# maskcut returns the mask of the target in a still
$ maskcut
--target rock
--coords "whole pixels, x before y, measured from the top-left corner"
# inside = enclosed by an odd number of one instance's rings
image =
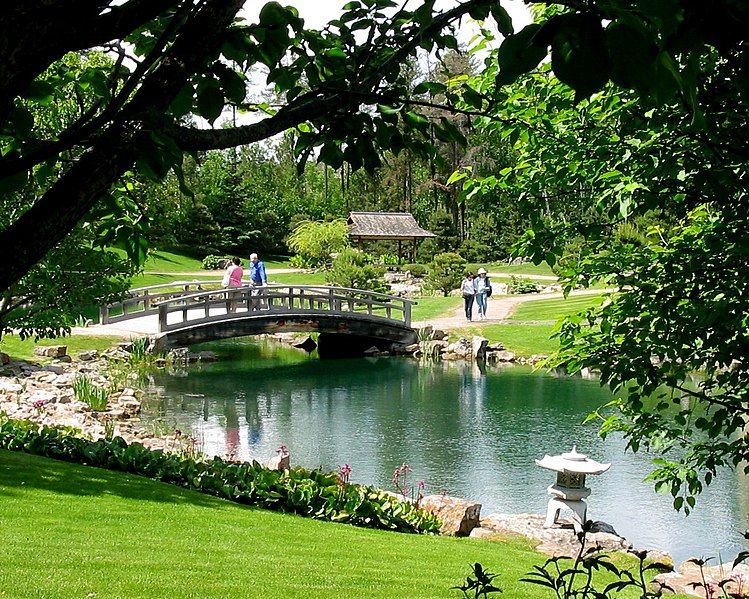
[[[408,345],[404,348],[407,353],[414,353],[420,350],[421,348],[420,344],[418,343],[414,343],[409,345]]]
[[[505,350],[501,350],[496,352],[491,352],[492,359],[498,362],[516,362],[516,354],[513,352]]]
[[[215,362],[219,360],[216,353],[212,351],[205,350],[198,352],[198,356],[201,362]]]
[[[746,581],[749,577],[749,565],[742,563],[733,568],[731,563],[720,564],[713,566],[706,565],[701,568],[696,564],[688,560],[682,564],[676,572],[663,573],[656,576],[654,582],[654,587],[668,592],[703,597],[704,593],[701,586],[703,579],[709,584],[716,586],[723,585],[724,591],[730,596],[745,596],[736,594],[743,583],[742,591],[746,591]]]
[[[542,362],[548,358],[548,356],[544,355],[532,355],[527,361],[528,364],[534,365],[539,363]]]
[[[38,346],[34,348],[34,355],[45,357],[58,358],[67,355],[67,346],[63,345],[55,345],[53,346]]]
[[[268,469],[281,471],[290,469],[290,454],[287,449],[283,447],[277,451],[277,455],[273,457],[267,462],[266,466]]]
[[[188,361],[189,357],[189,352],[188,348],[174,348],[167,353],[167,359],[173,362],[184,362]]]
[[[493,514],[481,520],[480,526],[488,532],[479,533],[486,538],[493,534],[500,538],[507,535],[521,535],[538,542],[536,550],[555,556],[576,556],[580,546],[571,521],[562,519],[553,528],[544,528],[545,515],[537,514]],[[625,539],[614,534],[603,532],[596,532],[587,534],[587,546],[604,552],[619,551],[628,551],[632,545]],[[600,523],[600,529],[611,528],[606,523]]]
[[[133,344],[130,340],[126,342],[119,342],[114,344],[113,347],[114,348],[128,353],[132,353],[133,349]]]
[[[591,523],[590,533],[605,533],[614,535],[619,536],[615,530],[612,525],[602,521],[595,521]]]
[[[97,359],[99,355],[97,350],[85,350],[80,352],[78,356],[79,360],[84,361],[91,361]]]
[[[73,362],[73,358],[69,355],[65,355],[63,356],[59,356],[61,357],[54,359],[57,361],[55,362],[64,363],[71,363]]]
[[[428,495],[421,501],[421,507],[434,514],[442,521],[441,533],[456,536],[468,536],[475,527],[479,525],[481,505],[482,504],[464,499],[441,495]]]
[[[503,344],[499,342],[496,343],[487,345],[487,353],[503,351],[505,349]]]
[[[379,349],[375,346],[371,346],[371,347],[363,351],[363,355],[366,356],[379,356],[381,353]]]
[[[0,393],[15,393],[15,394],[23,392],[24,386],[19,383],[17,379],[0,378]]]
[[[488,343],[488,339],[480,336],[474,336],[472,339],[472,355],[475,359],[479,360],[483,360],[486,356],[486,350]]]
[[[4,366],[9,364],[10,362],[10,357],[7,353],[0,352],[0,365]]]
[[[30,394],[28,396],[24,397],[24,401],[29,404],[35,404],[36,402],[40,402],[44,404],[56,402],[58,396],[54,392],[46,390],[41,389],[37,389]]]
[[[300,340],[296,340],[293,344],[294,347],[301,349],[309,353],[316,349],[317,344],[309,335]]]
[[[439,329],[434,329],[431,334],[431,340],[436,341],[440,341],[445,340],[448,338],[448,334],[444,331]]]
[[[61,375],[65,372],[65,368],[59,365],[49,364],[42,368],[43,371],[53,373],[57,375]]]

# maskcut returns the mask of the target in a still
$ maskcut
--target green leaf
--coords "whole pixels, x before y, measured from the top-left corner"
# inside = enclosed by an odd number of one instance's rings
[[[50,105],[54,99],[55,93],[55,87],[47,81],[41,80],[37,80],[32,82],[23,97],[42,105]]]
[[[433,95],[442,94],[446,92],[447,88],[445,84],[434,82],[425,81],[420,83],[414,88],[413,93],[416,95],[424,94],[425,93],[429,93]]]
[[[499,4],[491,4],[490,10],[500,32],[505,36],[511,35],[514,31],[512,20],[506,9]]]
[[[212,124],[220,115],[224,106],[224,96],[221,90],[217,87],[213,85],[209,85],[199,90],[197,97],[197,103],[198,113]]]
[[[322,162],[335,169],[340,168],[343,163],[344,157],[343,153],[336,143],[329,142],[321,147],[318,162]]]
[[[534,45],[534,37],[542,27],[537,24],[532,24],[525,27],[519,32],[505,38],[498,51],[498,62],[500,71],[496,79],[497,86],[514,83],[521,75],[530,71],[536,67],[546,55],[546,46]]]
[[[552,40],[552,69],[557,77],[575,90],[577,99],[584,98],[601,89],[608,80],[612,67],[600,20],[592,15],[566,14],[564,20],[560,19],[558,29]]]

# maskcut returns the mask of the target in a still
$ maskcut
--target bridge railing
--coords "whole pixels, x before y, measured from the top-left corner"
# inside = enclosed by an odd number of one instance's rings
[[[157,303],[166,300],[202,291],[208,286],[216,286],[221,287],[222,281],[218,279],[206,281],[178,281],[132,289],[124,300],[100,307],[100,318],[101,324],[108,324],[145,316],[158,314]]]
[[[408,299],[370,291],[347,288],[306,285],[269,285],[262,287],[247,286],[238,288],[203,291],[171,298],[151,304],[151,309],[158,309],[159,332],[166,332],[204,323],[237,318],[245,318],[249,315],[265,316],[269,313],[282,315],[303,313],[345,316],[359,316],[403,325],[411,327],[411,307],[416,302]]]

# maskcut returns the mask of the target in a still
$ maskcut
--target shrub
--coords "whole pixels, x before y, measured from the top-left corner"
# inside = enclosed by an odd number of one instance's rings
[[[513,275],[510,282],[510,292],[514,294],[521,294],[538,293],[540,290],[539,285],[531,280],[526,278],[520,278]]]
[[[428,268],[427,265],[419,264],[407,264],[402,267],[402,271],[409,271],[413,277],[421,278],[425,277],[428,272]]]
[[[432,262],[429,266],[429,271],[425,281],[428,288],[437,291],[442,291],[445,297],[453,290],[459,287],[462,279],[465,273],[466,261],[456,253],[447,253],[437,254]]]
[[[438,533],[440,524],[436,516],[409,503],[399,501],[383,490],[339,480],[338,473],[309,470],[299,467],[283,471],[271,470],[255,462],[228,462],[216,457],[205,462],[193,457],[149,449],[138,443],[129,444],[119,437],[94,441],[82,437],[72,428],[40,426],[30,421],[11,420],[0,414],[0,449],[22,451],[55,459],[131,473],[249,505],[325,520],[350,523],[359,526],[417,533]]]
[[[369,256],[352,248],[346,248],[334,259],[331,270],[326,275],[327,282],[344,287],[384,292],[387,288],[382,279],[383,271],[369,263]]]
[[[203,258],[202,263],[202,268],[206,270],[218,270],[224,268],[227,260],[230,260],[231,258],[224,256],[212,254]]]
[[[462,243],[459,249],[459,253],[467,262],[484,262],[493,257],[491,247],[474,239],[465,239]]]
[[[90,378],[84,375],[79,375],[74,380],[72,385],[74,393],[76,399],[89,405],[92,410],[97,411],[101,411],[106,410],[109,397],[109,391],[104,388],[94,386]]]

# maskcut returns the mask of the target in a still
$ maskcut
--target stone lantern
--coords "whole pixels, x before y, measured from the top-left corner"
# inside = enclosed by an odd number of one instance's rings
[[[543,459],[534,461],[538,466],[558,473],[556,482],[548,487],[547,491],[550,496],[544,528],[548,528],[554,525],[557,521],[561,508],[566,507],[574,513],[573,523],[576,531],[580,532],[586,520],[587,505],[584,499],[590,495],[591,491],[585,484],[586,475],[598,475],[604,473],[610,468],[611,464],[602,464],[591,459],[586,455],[577,452],[575,445],[570,452],[555,456],[545,455]]]

